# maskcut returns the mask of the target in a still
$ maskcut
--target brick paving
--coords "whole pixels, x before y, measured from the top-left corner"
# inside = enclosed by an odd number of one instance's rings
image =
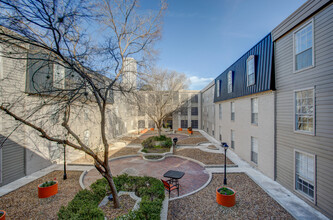
[[[203,167],[196,163],[188,160],[176,157],[168,157],[161,161],[154,162],[143,160],[140,156],[134,157],[125,158],[114,160],[110,162],[111,171],[114,176],[121,174],[125,172],[130,175],[141,176],[151,176],[160,179],[164,179],[163,174],[169,170],[175,170],[185,172],[185,174],[183,178],[179,180],[180,185],[180,196],[187,194],[194,191],[198,189],[202,186],[207,182],[209,178],[208,174]],[[96,169],[91,169],[85,176],[83,182],[86,187],[90,186],[93,182],[102,177]],[[177,191],[173,191],[171,194],[171,198],[176,197],[177,195]]]

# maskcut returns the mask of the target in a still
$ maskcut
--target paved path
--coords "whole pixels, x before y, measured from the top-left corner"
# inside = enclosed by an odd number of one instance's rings
[[[135,157],[131,157],[113,160],[110,163],[112,175],[118,175],[124,173],[128,173],[129,175],[142,176],[146,175],[160,179],[164,179],[163,174],[169,170],[175,170],[185,172],[185,174],[183,178],[179,180],[180,185],[180,196],[190,193],[198,189],[206,183],[209,179],[209,175],[205,169],[199,164],[189,160],[172,156],[168,157],[161,161],[153,162],[142,159],[140,156]],[[97,179],[101,178],[101,176],[95,168],[87,172],[83,180],[84,187],[86,187],[93,183]],[[177,192],[173,191],[171,197],[177,196]]]

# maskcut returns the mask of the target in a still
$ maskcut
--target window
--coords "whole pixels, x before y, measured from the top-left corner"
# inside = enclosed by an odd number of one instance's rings
[[[191,107],[191,115],[198,115],[198,107]]]
[[[231,102],[231,120],[234,121],[235,119],[235,106],[234,102]]]
[[[59,89],[64,89],[65,87],[65,69],[62,65],[58,64],[54,64],[53,67],[53,87]]]
[[[233,73],[234,72],[230,71],[228,73],[228,93],[234,92],[233,91]]]
[[[231,147],[233,150],[235,146],[234,143],[234,130],[231,130]]]
[[[198,120],[191,120],[191,127],[194,129],[198,129]]]
[[[181,120],[181,128],[188,128],[188,120]]]
[[[188,111],[187,107],[182,107],[181,110],[181,115],[188,115]]]
[[[296,91],[295,94],[295,130],[297,131],[301,131],[310,133],[314,134],[314,108],[315,110],[314,103],[314,89],[307,89],[309,90],[304,90]]]
[[[256,124],[257,126],[258,122],[258,98],[252,98],[251,101],[251,122],[252,124]]]
[[[198,103],[198,95],[194,95],[193,97],[192,95],[191,102],[192,103]]]
[[[220,97],[221,91],[221,80],[217,80],[216,89],[217,93],[217,97]]]
[[[3,67],[3,62],[4,64],[2,55],[1,51],[2,49],[0,44],[0,80],[4,78]],[[1,177],[1,172],[0,174],[0,179]],[[1,183],[1,178],[0,181]]]
[[[219,104],[219,118],[221,121],[222,117],[222,104]]]
[[[258,162],[258,142],[256,138],[252,137],[251,138],[251,161],[257,164]]]
[[[309,67],[313,66],[313,23],[312,21],[294,33],[294,49],[295,71],[296,71]]]
[[[255,83],[255,57],[256,56],[252,55],[247,59],[247,86],[254,85]]]
[[[301,152],[295,151],[295,189],[300,192],[308,198],[314,201],[315,183],[315,156],[310,154],[302,153]]]
[[[219,126],[219,140],[222,141],[222,128],[223,127]]]
[[[138,120],[138,128],[141,129],[145,128],[145,120]]]

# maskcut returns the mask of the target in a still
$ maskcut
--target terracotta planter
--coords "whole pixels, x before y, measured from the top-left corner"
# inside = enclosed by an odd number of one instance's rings
[[[216,202],[221,205],[227,207],[231,207],[235,205],[236,203],[236,191],[229,187],[225,187],[233,191],[235,193],[231,195],[224,195],[218,192],[218,190],[222,188],[223,187],[218,187],[216,190]]]
[[[188,133],[192,135],[193,133],[193,131],[188,130]]]
[[[150,128],[151,131],[154,131],[154,128]]]
[[[6,212],[4,210],[0,210],[0,213],[4,214],[0,217],[0,220],[5,220]]]
[[[43,184],[40,184],[38,186],[38,197],[41,198],[47,198],[54,195],[58,193],[58,181],[54,181],[57,183],[51,186],[45,187],[41,187],[39,186]]]
[[[182,131],[182,128],[178,128],[178,131]]]

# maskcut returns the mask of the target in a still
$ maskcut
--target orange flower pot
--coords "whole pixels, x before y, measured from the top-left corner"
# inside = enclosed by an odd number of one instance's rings
[[[178,128],[178,131],[182,131],[182,128]]]
[[[154,131],[154,128],[150,128],[151,131]]]
[[[0,210],[0,214],[4,214],[0,217],[0,220],[5,220],[6,212],[4,210]]]
[[[188,133],[192,135],[193,133],[193,131],[188,130]]]
[[[233,191],[235,193],[231,195],[224,195],[218,192],[218,190],[222,188],[223,187],[218,187],[216,190],[216,202],[221,205],[227,207],[231,207],[235,205],[236,203],[236,191],[229,187],[225,187]]]
[[[57,183],[51,186],[45,187],[41,187],[39,186],[43,184],[40,184],[38,186],[38,197],[41,198],[47,198],[54,195],[58,193],[58,181],[54,181]]]

